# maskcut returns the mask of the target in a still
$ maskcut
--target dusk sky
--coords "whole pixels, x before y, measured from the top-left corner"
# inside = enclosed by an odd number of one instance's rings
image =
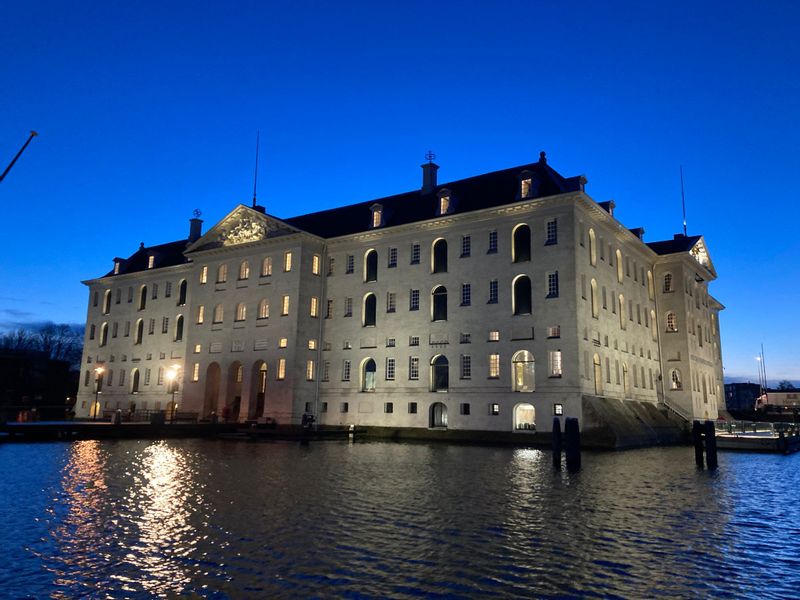
[[[800,237],[798,233],[800,6],[797,2],[356,2],[5,2],[0,22],[0,169],[4,169],[33,129],[40,132],[0,186],[3,231],[0,270],[0,328],[41,321],[83,323],[89,294],[80,281],[105,274],[116,256],[128,256],[139,247],[185,238],[193,209],[202,209],[206,229],[252,195],[255,135],[262,131],[258,198],[271,215],[286,217],[419,188],[425,151],[436,152],[440,183],[531,162],[545,149],[550,165],[565,176],[587,175],[587,191],[596,201],[616,200],[616,216],[628,227],[644,226],[646,242],[669,238],[682,229],[679,165],[684,171],[689,234],[703,234],[719,277],[709,291],[727,307],[720,317],[725,377],[757,379],[756,355],[764,343],[769,380],[799,379]]]

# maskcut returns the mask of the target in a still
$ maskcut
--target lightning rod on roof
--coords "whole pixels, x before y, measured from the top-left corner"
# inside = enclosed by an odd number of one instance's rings
[[[7,167],[0,176],[0,183],[3,180],[19,158],[27,147],[33,138],[39,134],[37,132],[32,130],[27,140],[15,156]]]
[[[254,184],[254,190],[252,204],[254,209],[256,207],[257,203],[256,197],[257,193],[257,183],[258,167],[260,130],[257,131],[256,150],[255,161]]]
[[[682,164],[680,167],[681,193],[682,199],[683,225],[684,236],[688,235],[687,234],[687,230],[686,211],[685,203],[684,182],[682,167]]]

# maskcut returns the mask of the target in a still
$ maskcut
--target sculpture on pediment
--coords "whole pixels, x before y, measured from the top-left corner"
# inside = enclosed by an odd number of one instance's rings
[[[235,245],[250,242],[258,241],[266,237],[268,230],[266,223],[261,220],[246,216],[244,216],[229,228],[225,230],[220,234],[219,239],[225,246]]]

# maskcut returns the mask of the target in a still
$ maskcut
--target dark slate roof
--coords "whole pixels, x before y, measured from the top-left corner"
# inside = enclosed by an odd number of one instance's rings
[[[672,240],[667,240],[647,243],[647,246],[659,255],[663,255],[684,252],[688,252],[697,242],[702,236],[686,236],[682,234],[676,234]]]
[[[543,153],[538,162],[437,185],[430,193],[423,193],[419,190],[289,218],[283,220],[294,227],[325,238],[341,236],[371,230],[371,207],[377,203],[383,206],[383,228],[423,221],[437,217],[438,194],[443,188],[450,191],[451,214],[457,214],[514,203],[520,200],[520,174],[524,171],[531,172],[532,182],[530,199],[583,190],[583,176],[565,178],[548,166]]]
[[[148,259],[151,254],[155,257],[153,269],[160,268],[184,264],[188,262],[187,258],[182,254],[190,242],[188,239],[184,239],[163,244],[147,247],[142,244],[136,252],[126,259],[114,259],[120,261],[119,275],[147,270]],[[113,269],[104,276],[114,276]]]

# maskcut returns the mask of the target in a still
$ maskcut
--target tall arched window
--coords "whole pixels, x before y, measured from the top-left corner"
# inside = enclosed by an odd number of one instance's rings
[[[143,328],[144,324],[143,319],[138,319],[136,323],[135,331],[134,336],[134,344],[141,344],[143,337]]]
[[[513,233],[512,256],[512,262],[516,263],[531,260],[531,232],[529,226],[525,224],[519,224],[514,228]]]
[[[651,334],[653,341],[657,341],[657,332],[656,315],[654,310],[650,310],[650,322]]]
[[[438,392],[448,391],[449,387],[449,363],[447,359],[444,355],[438,355],[431,360],[431,391]]]
[[[595,395],[599,396],[603,394],[603,386],[602,369],[601,362],[600,358],[598,354],[593,354],[593,366],[594,388]]]
[[[179,306],[183,306],[186,304],[187,288],[187,282],[185,279],[180,281],[179,288],[178,300],[177,305]]]
[[[432,246],[432,273],[443,273],[447,272],[448,266],[447,247],[447,243],[445,239],[440,238],[435,241]]]
[[[138,310],[143,310],[146,308],[147,294],[147,286],[143,285],[140,289],[138,308]]]
[[[666,316],[666,332],[677,332],[678,330],[677,318],[674,312],[668,312]]]
[[[599,318],[599,299],[598,294],[597,283],[595,279],[593,278],[590,283],[591,285],[591,302],[592,316],[595,318]]]
[[[246,303],[238,303],[236,307],[236,311],[235,318],[236,321],[246,321]]]
[[[217,276],[216,283],[225,283],[227,280],[227,264],[221,264],[218,268],[217,272]]]
[[[673,277],[671,273],[665,273],[663,281],[663,290],[665,293],[673,291]]]
[[[623,386],[623,391],[624,397],[630,397],[631,393],[631,389],[630,376],[628,367],[627,363],[623,362],[622,366]]]
[[[108,335],[108,325],[105,321],[101,326],[100,331],[99,345],[104,347],[107,343]]]
[[[104,294],[103,307],[103,314],[110,314],[111,298],[111,294],[112,296],[111,290],[106,290]]]
[[[140,372],[138,368],[134,368],[131,373],[131,384],[130,393],[135,394],[139,392]]]
[[[682,384],[680,372],[678,369],[672,369],[670,375],[670,390],[682,390]]]
[[[618,308],[620,327],[622,329],[626,329],[626,317],[625,313],[626,311],[626,307],[624,297],[621,293],[618,298]]]
[[[652,271],[648,270],[647,272],[648,294],[650,300],[654,300],[654,283]]]
[[[183,336],[184,322],[184,318],[181,314],[176,319],[175,332],[175,336],[174,341],[182,341]]]
[[[447,320],[447,289],[443,286],[437,286],[432,292],[432,321],[443,321]]]
[[[513,376],[512,387],[512,391],[517,392],[533,392],[535,389],[535,362],[533,354],[526,350],[521,350],[514,354],[512,358],[512,370]]]
[[[364,327],[371,327],[376,325],[377,300],[375,294],[370,293],[365,295],[363,303],[363,314],[362,323]]]
[[[239,275],[238,280],[245,280],[249,279],[250,272],[249,261],[243,260],[240,264],[239,271]]]
[[[597,255],[596,236],[593,228],[590,228],[588,234],[589,232],[589,245],[590,265],[595,266],[597,262]]]
[[[268,300],[265,298],[259,302],[258,315],[258,319],[265,319],[269,318],[269,305]]]
[[[616,263],[617,277],[619,283],[623,283],[624,275],[622,256],[621,252],[618,248],[615,252],[616,259],[617,265]]]
[[[222,323],[224,315],[224,308],[222,303],[215,305],[213,316],[212,323]]]
[[[377,281],[378,257],[376,250],[368,250],[365,255],[364,261],[364,282],[373,282]]]
[[[514,315],[523,315],[532,313],[532,301],[531,282],[529,277],[525,275],[520,275],[514,279],[512,300],[513,302],[512,310]]]
[[[376,375],[376,363],[373,359],[369,358],[362,363],[362,392],[371,392],[375,391]]]

